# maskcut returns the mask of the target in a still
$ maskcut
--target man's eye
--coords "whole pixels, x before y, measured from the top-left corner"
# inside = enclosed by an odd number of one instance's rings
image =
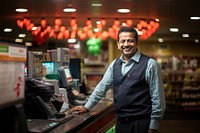
[[[135,42],[131,39],[128,39],[127,41],[128,43],[132,43]]]
[[[132,39],[128,39],[126,40],[121,40],[120,43],[123,44],[126,42],[129,43],[134,43],[134,40]]]
[[[126,41],[127,40],[122,40],[121,43],[125,43]]]

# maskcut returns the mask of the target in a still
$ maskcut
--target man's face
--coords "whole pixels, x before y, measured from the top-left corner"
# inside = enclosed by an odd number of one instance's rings
[[[123,32],[119,34],[119,41],[117,42],[118,48],[123,54],[126,58],[131,58],[133,55],[137,50],[137,43],[134,37],[134,34],[130,32]]]

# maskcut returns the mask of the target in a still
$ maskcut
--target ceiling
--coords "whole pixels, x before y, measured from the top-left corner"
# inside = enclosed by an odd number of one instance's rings
[[[24,30],[19,28],[16,23],[16,19],[27,17],[36,23],[40,23],[41,18],[46,18],[49,25],[53,24],[53,20],[58,17],[64,20],[74,17],[77,19],[79,26],[84,26],[87,18],[96,19],[104,18],[108,20],[113,20],[117,18],[121,21],[128,18],[138,19],[142,18],[146,19],[150,18],[154,19],[158,17],[160,26],[159,28],[151,37],[144,41],[148,43],[158,42],[158,38],[163,38],[164,42],[169,43],[194,43],[195,38],[200,40],[200,20],[190,20],[190,16],[200,16],[200,8],[199,10],[200,0],[2,0],[0,6],[1,11],[0,14],[0,41],[13,42],[17,37],[19,33],[28,33],[24,41],[32,41],[32,35]],[[70,5],[71,5],[77,9],[76,13],[64,13],[63,10],[65,8]],[[117,13],[117,8],[128,8],[132,11],[126,14]],[[16,13],[14,9],[21,7],[28,9],[28,13]],[[179,33],[171,33],[169,29],[171,27],[175,27],[179,28]],[[13,29],[11,33],[3,33],[4,28],[11,28]],[[102,3],[102,7],[92,7],[91,4],[94,3]],[[184,33],[189,33],[189,38],[183,38],[182,35]],[[111,22],[107,21],[107,26],[112,25],[113,21]]]

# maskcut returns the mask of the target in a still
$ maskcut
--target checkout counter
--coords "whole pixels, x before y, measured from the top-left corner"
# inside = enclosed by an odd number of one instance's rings
[[[40,133],[44,132],[51,133],[67,133],[84,132],[88,133],[101,132],[105,132],[112,127],[115,123],[115,118],[113,104],[113,99],[108,98],[104,98],[88,112],[83,114],[79,114],[73,113],[72,115],[68,115],[66,110],[60,113],[58,109],[52,108],[55,107],[52,101],[50,100],[53,95],[52,86],[51,84],[48,84],[44,82],[32,79],[30,80],[32,81],[37,82],[37,87],[30,87],[30,86],[26,89],[25,108],[25,113],[27,118],[30,118],[30,122],[28,121],[29,119],[27,119],[28,124],[28,131],[34,133]],[[56,116],[58,115],[56,114],[65,114],[65,116],[60,118]],[[49,126],[49,124],[55,124],[53,127]],[[76,104],[69,106],[72,107],[78,105]],[[26,84],[29,83],[29,80],[26,80]],[[83,102],[79,102],[77,103],[81,103]]]
[[[75,132],[84,133],[105,132],[112,127],[115,123],[115,119],[113,103],[113,99],[107,98],[103,98],[93,109],[88,112],[84,114],[73,114],[68,119],[67,112],[68,108],[78,105],[84,105],[87,100],[87,96],[83,95],[82,93],[76,92],[77,82],[75,82],[73,73],[71,73],[70,64],[72,65],[73,63],[69,61],[69,50],[65,48],[55,50],[58,53],[54,53],[61,59],[54,61],[56,67],[49,69],[53,71],[57,70],[53,74],[57,73],[58,75],[57,81],[48,79],[41,81],[34,80],[41,76],[42,61],[40,57],[42,58],[42,53],[34,52],[29,51],[28,56],[28,67],[29,71],[28,73],[28,77],[32,77],[35,79],[26,80],[25,99],[25,113],[27,118],[34,121],[28,121],[28,131],[36,133],[42,132],[49,133],[77,133]],[[51,101],[53,96],[54,98],[54,94],[58,94],[64,96],[66,106],[63,108],[63,106],[56,107],[57,103],[61,103],[61,101],[57,102],[52,102],[56,100]],[[80,65],[80,61],[75,60],[76,64],[72,67],[74,68]],[[54,88],[58,85],[57,89],[53,89],[52,84],[54,84]],[[76,68],[76,72],[80,73],[79,69]],[[50,125],[47,123],[54,124],[53,126],[48,126]],[[38,62],[32,62],[36,60]],[[77,66],[77,62],[79,63]],[[48,68],[47,66],[44,68]],[[65,111],[59,111],[63,110]],[[64,118],[67,117],[67,119]]]
[[[88,112],[84,114],[72,114],[72,116],[68,117],[67,110],[60,112],[61,106],[57,109],[55,105],[51,99],[54,94],[54,89],[52,84],[45,82],[47,81],[42,81],[30,78],[30,79],[26,80],[25,107],[25,111],[27,118],[40,120],[42,119],[47,122],[51,122],[55,123],[56,121],[56,126],[52,127],[48,127],[48,129],[46,129],[44,124],[42,124],[36,121],[32,122],[28,122],[28,128],[29,132],[34,132],[34,133],[38,132],[57,133],[66,133],[85,132],[89,133],[100,132],[105,132],[112,127],[115,123],[115,118],[113,106],[113,100],[108,98],[102,99],[93,109]],[[80,92],[77,96],[73,95],[74,88],[74,84],[73,79],[68,66],[61,66],[58,70],[59,83],[59,87],[63,88],[66,90],[69,103],[71,107],[78,105],[84,105],[87,100],[86,96],[84,97]],[[63,115],[65,117],[59,117]],[[33,107],[34,103],[36,105]],[[32,126],[29,125],[32,124]]]
[[[73,114],[74,116],[73,118],[66,122],[58,125],[58,126],[47,132],[48,133],[77,133],[75,132],[82,133],[95,133],[99,132],[99,133],[108,131],[115,123],[115,118],[113,105],[113,101],[110,99],[102,99],[93,109],[88,112],[84,114]]]
[[[115,123],[115,118],[113,104],[113,99],[108,98],[104,98],[95,106],[88,112],[83,114],[77,114],[73,113],[70,117],[67,114],[67,110],[61,113],[56,109],[53,109],[54,105],[50,100],[50,98],[52,95],[52,85],[44,82],[31,79],[31,81],[37,82],[37,87],[31,87],[29,86],[26,91],[25,107],[26,117],[31,118],[29,119],[33,121],[31,122],[27,121],[28,123],[28,132],[39,133],[45,132],[50,133],[66,133],[85,132],[89,133],[100,132],[105,132],[112,127]],[[57,114],[66,114],[66,116],[62,118],[57,117],[56,113]],[[29,100],[31,99],[27,97],[27,95],[31,96],[33,100]],[[49,126],[49,124],[57,124],[52,127]],[[38,102],[35,105],[33,101]],[[71,105],[71,107],[76,106],[76,103],[75,105]],[[37,98],[36,96],[32,94],[37,94]],[[26,81],[26,84],[30,82]],[[40,113],[41,110],[45,110],[41,112]],[[46,114],[47,115],[42,115],[42,114]],[[45,127],[47,126],[48,128]]]

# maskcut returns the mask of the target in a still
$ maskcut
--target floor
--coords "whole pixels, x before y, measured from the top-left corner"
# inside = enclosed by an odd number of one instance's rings
[[[163,120],[162,120],[160,124],[160,128],[159,133],[200,133],[200,112],[178,112],[174,113],[166,113],[166,114]]]
[[[159,133],[200,133],[200,120],[177,120],[173,119],[175,120],[163,120],[161,123]]]

